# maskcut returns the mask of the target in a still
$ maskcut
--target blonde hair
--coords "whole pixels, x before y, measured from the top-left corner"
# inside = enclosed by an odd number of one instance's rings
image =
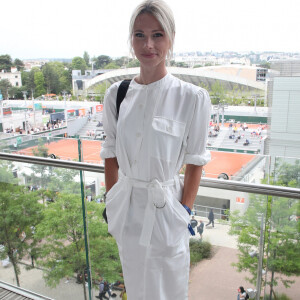
[[[155,17],[162,27],[169,39],[170,44],[170,48],[167,55],[167,60],[171,59],[173,53],[173,49],[175,34],[175,22],[173,14],[169,6],[162,0],[145,0],[140,4],[136,7],[132,14],[130,21],[129,28],[129,38],[130,52],[134,57],[134,53],[132,45],[132,41],[133,29],[136,18],[142,14],[147,13],[152,15]]]

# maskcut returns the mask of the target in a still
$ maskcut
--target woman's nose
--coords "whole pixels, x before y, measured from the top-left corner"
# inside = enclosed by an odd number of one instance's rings
[[[153,48],[153,39],[150,37],[146,39],[145,42],[144,46],[145,48],[149,48],[149,49]]]

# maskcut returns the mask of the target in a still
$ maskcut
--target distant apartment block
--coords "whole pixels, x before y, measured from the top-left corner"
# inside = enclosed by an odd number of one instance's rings
[[[18,72],[16,67],[12,67],[11,70],[11,72],[5,72],[3,69],[0,73],[0,80],[6,79],[10,82],[12,86],[17,87],[23,86],[22,85],[21,77],[21,73],[19,70]]]
[[[32,60],[24,60],[24,62],[25,70],[29,71],[33,68],[36,67],[36,68],[40,68],[44,65],[50,61],[47,59],[34,59]]]

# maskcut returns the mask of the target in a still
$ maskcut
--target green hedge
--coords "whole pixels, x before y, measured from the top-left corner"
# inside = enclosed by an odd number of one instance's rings
[[[210,258],[212,255],[212,245],[208,242],[204,242],[199,239],[190,239],[190,249],[191,265],[194,265],[204,259]]]

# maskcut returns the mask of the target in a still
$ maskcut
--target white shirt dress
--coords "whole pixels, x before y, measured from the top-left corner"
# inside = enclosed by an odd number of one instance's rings
[[[106,135],[106,139],[102,146],[101,155],[102,159],[117,157],[119,168],[119,181],[107,192],[106,203],[108,222],[108,230],[115,238],[118,245],[123,272],[125,284],[129,300],[183,300],[188,299],[188,285],[190,258],[189,253],[189,234],[188,225],[190,221],[190,217],[181,203],[183,184],[179,179],[178,174],[183,164],[205,165],[210,159],[210,154],[206,149],[206,144],[211,106],[209,96],[206,90],[180,80],[168,73],[163,79],[147,85],[141,85],[132,79],[126,95],[121,105],[118,120],[116,110],[116,102],[117,92],[120,82],[113,84],[107,91],[104,104],[103,123]]]

